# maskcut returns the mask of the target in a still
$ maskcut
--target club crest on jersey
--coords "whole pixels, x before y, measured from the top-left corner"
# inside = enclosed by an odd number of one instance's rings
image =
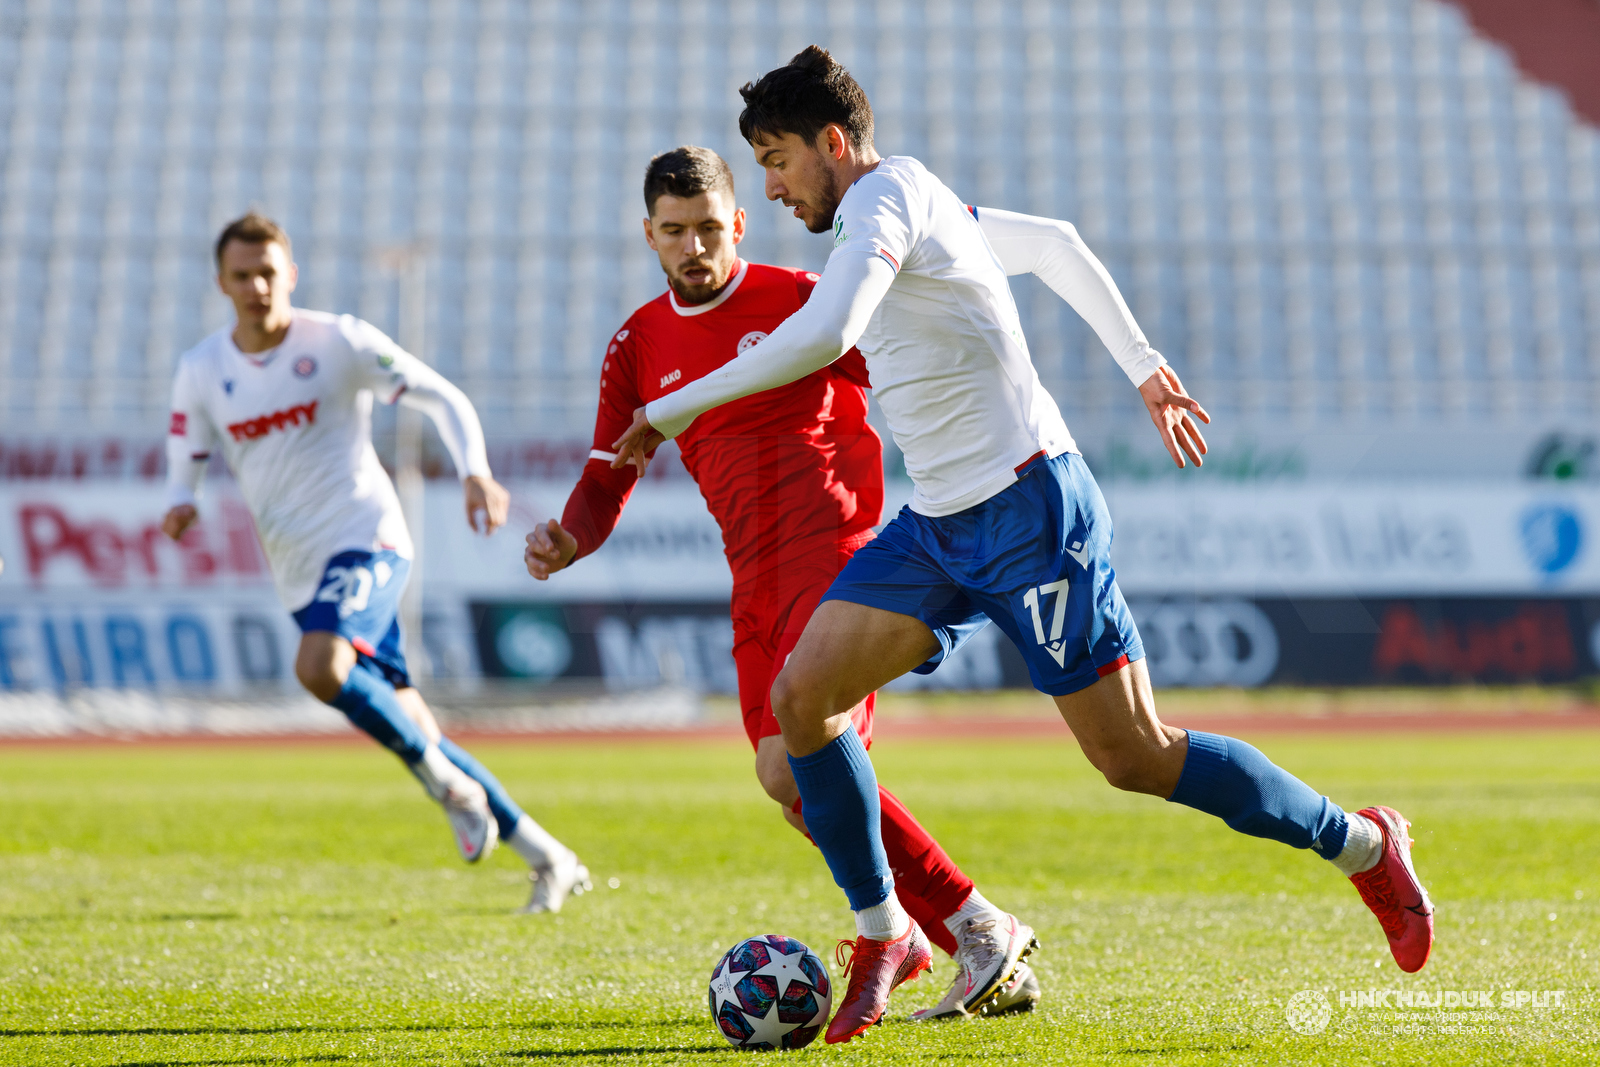
[[[758,331],[752,331],[741,337],[737,345],[736,354],[742,354],[750,348],[769,337],[766,332]]]
[[[293,365],[293,371],[296,376],[303,379],[309,378],[315,374],[318,366],[316,360],[309,355],[300,357]]]
[[[187,415],[183,412],[175,411],[171,413],[169,428],[169,434],[176,436],[186,436]]]
[[[222,380],[222,385],[225,395],[231,396],[234,388],[234,381],[230,379]]]
[[[682,373],[681,369],[675,369],[668,374],[660,377],[660,387],[664,388],[670,384],[679,381],[682,377]]]
[[[1027,591],[1022,598],[1024,605],[1029,611],[1037,642],[1043,646],[1059,666],[1064,664],[1065,642],[1062,638],[1069,592],[1067,579],[1044,584]],[[1041,599],[1054,595],[1049,636],[1047,640],[1041,612]]]

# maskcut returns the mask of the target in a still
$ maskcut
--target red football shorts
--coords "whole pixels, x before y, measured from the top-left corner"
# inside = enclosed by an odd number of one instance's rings
[[[833,558],[810,558],[788,563],[752,581],[735,585],[732,604],[733,648],[744,727],[753,747],[762,739],[782,733],[771,710],[769,691],[822,597],[846,562],[875,535],[869,531],[839,543]],[[869,694],[850,714],[864,745],[870,748],[875,694]]]

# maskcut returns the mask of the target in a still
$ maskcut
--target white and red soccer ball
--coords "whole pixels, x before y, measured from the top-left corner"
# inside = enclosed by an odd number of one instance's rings
[[[780,935],[764,935],[743,940],[727,951],[712,970],[709,992],[709,1008],[718,1031],[735,1047],[752,1050],[797,1049],[809,1044],[828,1022],[831,1008],[831,982],[824,962],[803,943]]]

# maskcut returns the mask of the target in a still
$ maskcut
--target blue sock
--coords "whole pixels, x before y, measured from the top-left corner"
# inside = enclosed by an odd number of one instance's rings
[[[513,833],[523,813],[495,776],[472,756],[449,738],[442,736],[439,745],[442,752],[453,764],[484,787],[491,810],[498,824],[501,838],[508,839]]]
[[[893,878],[880,835],[880,800],[874,769],[858,734],[851,728],[810,756],[788,759],[802,798],[807,830],[824,856],[837,883],[844,891],[854,912],[884,903],[893,888]]]
[[[427,737],[400,705],[394,689],[386,680],[358,663],[351,669],[344,686],[330,704],[344,713],[352,723],[394,752],[409,765],[421,759],[428,743]]]
[[[1189,730],[1186,761],[1177,787],[1168,799],[1222,818],[1231,828],[1249,835],[1273,839],[1298,848],[1311,848],[1326,860],[1338,855],[1344,847],[1348,825],[1343,810],[1267,759],[1257,748],[1236,739]]]

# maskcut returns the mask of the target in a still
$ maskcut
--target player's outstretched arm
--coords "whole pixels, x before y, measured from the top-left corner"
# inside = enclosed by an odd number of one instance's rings
[[[1008,275],[1034,273],[1088,322],[1135,386],[1142,385],[1165,360],[1148,342],[1108,271],[1082,240],[1072,223],[984,207],[972,209],[980,226]]]
[[[761,342],[709,374],[648,404],[635,418],[632,426],[614,444],[613,468],[637,461],[642,476],[645,454],[655,433],[666,439],[678,436],[701,412],[742,397],[789,383],[832,363],[856,344],[894,279],[896,271],[878,256],[864,252],[843,254],[837,249],[807,302]]]
[[[1188,394],[1164,358],[1150,346],[1110,275],[1069,222],[980,207],[973,212],[1008,276],[1033,272],[1088,322],[1138,389],[1167,450],[1179,468],[1186,466],[1185,456],[1199,467],[1208,448],[1203,436],[1189,416],[1209,424],[1209,415]]]
[[[575,558],[578,550],[578,540],[560,524],[559,520],[553,518],[536,526],[534,531],[526,536],[525,561],[529,575],[538,580],[548,580],[551,574],[563,569]]]
[[[436,371],[391,343],[387,348],[390,375],[399,379],[399,390],[394,399],[427,415],[434,424],[462,483],[465,514],[470,528],[487,536],[506,523],[509,510],[509,493],[493,478],[488,461],[484,433],[474,407],[462,391]]]

